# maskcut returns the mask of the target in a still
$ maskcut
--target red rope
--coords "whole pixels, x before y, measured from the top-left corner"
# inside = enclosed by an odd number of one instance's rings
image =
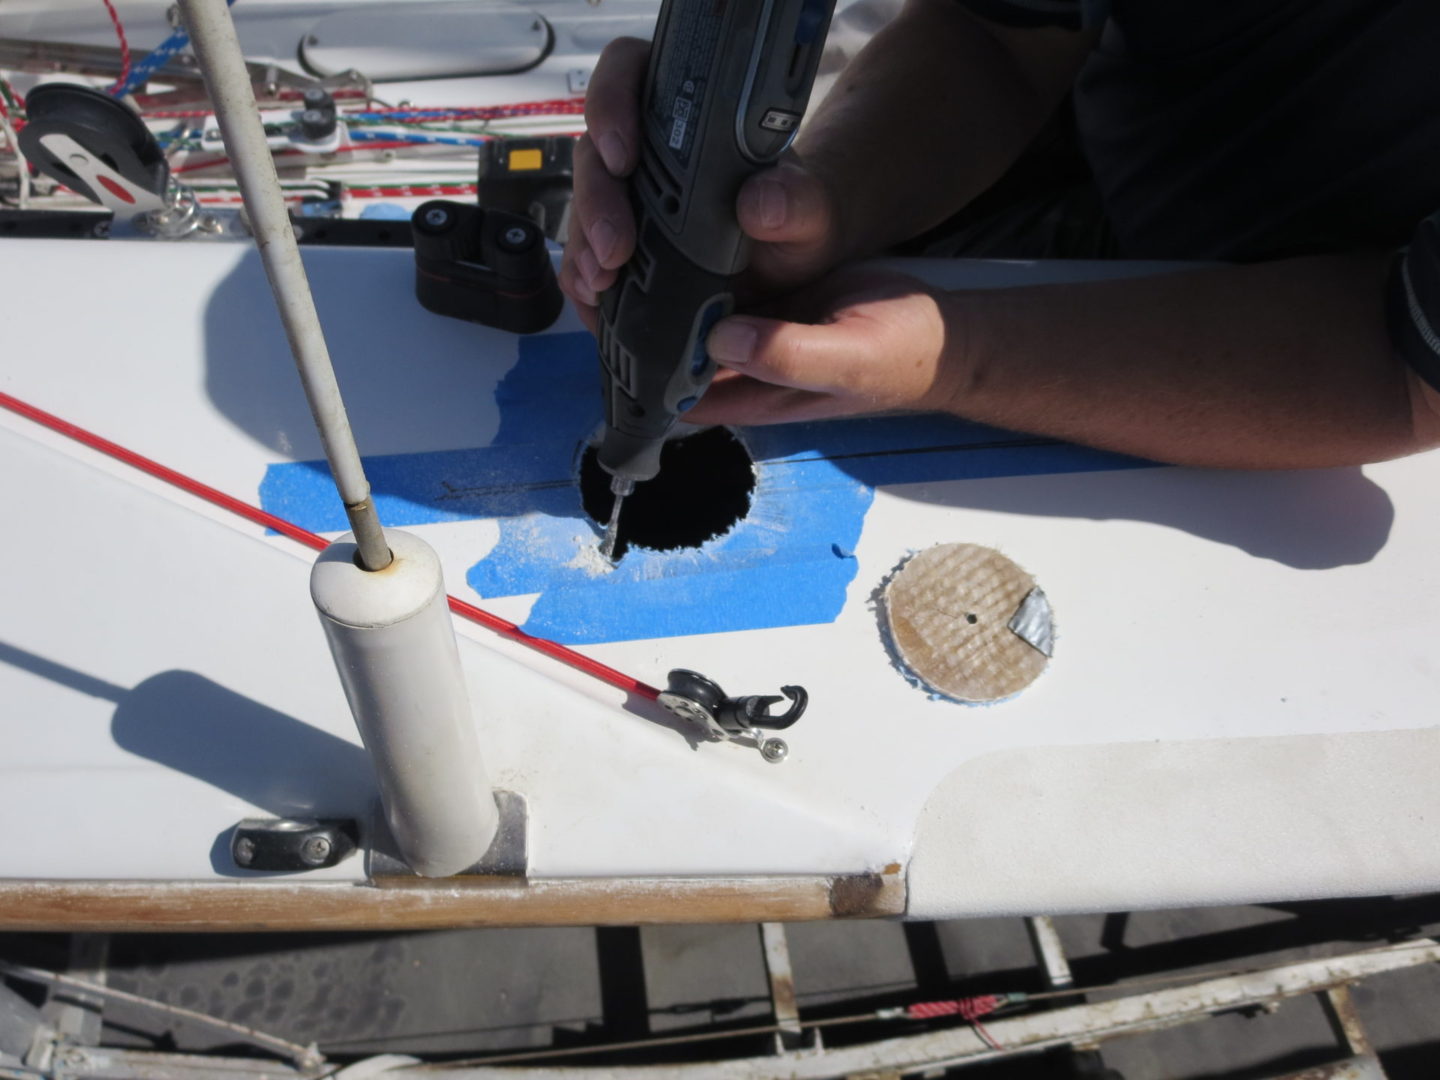
[[[585,100],[582,96],[489,106],[445,107],[416,106],[378,107],[359,110],[368,114],[381,115],[401,114],[396,123],[432,123],[445,120],[492,120],[538,116],[579,115],[584,114]],[[404,114],[445,114],[408,117]]]
[[[108,12],[117,34],[121,55],[122,70],[118,78],[111,88],[112,93],[116,92],[128,82],[131,69],[131,58],[130,51],[123,25],[111,0],[102,0]]]
[[[1000,995],[982,995],[954,1000],[919,1003],[906,1007],[906,1016],[912,1019],[930,1019],[946,1016],[958,1016],[971,1025],[982,1040],[994,1050],[1004,1049],[989,1033],[980,1022],[980,1018],[994,1012],[1009,1001]]]
[[[430,117],[418,117],[395,119],[396,124],[441,122],[447,120],[462,120],[479,121],[559,115],[579,115],[584,113],[584,98],[568,98],[483,107],[436,107],[422,106],[362,108],[354,111],[377,115],[416,113],[443,114]],[[183,110],[145,110],[146,119],[175,119],[204,118],[213,114],[213,110],[197,109]],[[343,91],[335,91],[332,96],[341,99]],[[283,96],[294,97],[301,96],[297,91]],[[349,114],[342,112],[339,119],[346,119]]]
[[[14,89],[4,75],[0,73],[0,118],[9,119],[14,130],[18,133],[26,125],[22,115],[24,109],[24,99]],[[14,107],[14,111],[9,107],[12,103]],[[17,154],[18,148],[12,147]]]
[[[315,550],[322,550],[330,544],[325,538],[251,505],[10,395],[0,391],[0,406],[259,525],[265,526]],[[453,596],[447,596],[452,612],[580,671],[626,691],[654,701],[660,691],[649,685],[558,643],[528,634],[512,623]]]
[[[326,154],[354,153],[372,150],[381,151],[400,148],[413,149],[419,146],[434,145],[442,146],[446,144],[423,144],[404,141],[387,141],[361,143],[338,147],[332,151],[325,151]],[[172,174],[177,174],[229,165],[230,158],[223,156],[208,161],[186,164],[171,169]],[[309,154],[313,152],[292,147],[278,150],[274,153],[274,157],[290,156],[298,154]],[[484,135],[477,138],[489,138]]]
[[[371,186],[345,187],[345,195],[356,198],[419,197],[474,195],[478,189],[477,184],[432,184],[428,185]]]

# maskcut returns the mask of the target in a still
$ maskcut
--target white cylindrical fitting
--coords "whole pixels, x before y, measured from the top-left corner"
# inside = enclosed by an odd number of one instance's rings
[[[481,758],[447,602],[439,559],[427,543],[411,534],[389,528],[384,534],[394,558],[384,570],[366,571],[357,564],[358,547],[348,533],[323,550],[312,568],[311,593],[361,737],[373,763],[388,824],[404,859],[421,875],[436,877],[454,874],[476,863],[486,853],[498,828],[499,814]]]

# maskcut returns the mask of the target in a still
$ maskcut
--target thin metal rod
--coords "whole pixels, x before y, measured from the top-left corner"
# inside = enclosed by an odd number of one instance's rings
[[[613,476],[611,484],[613,498],[612,511],[599,550],[603,557],[613,563],[623,502],[634,490],[634,481],[621,476]]]
[[[0,973],[24,981],[74,989],[88,994],[141,1006],[234,1034],[254,1046],[264,1048],[294,1062],[303,1069],[316,1069],[326,1061],[314,1045],[304,1046],[210,1015],[95,983],[44,970],[0,960]]]
[[[391,561],[333,369],[238,38],[225,0],[179,0],[179,7],[211,99],[227,153],[238,182],[258,248],[321,440],[358,545],[361,562],[366,570],[381,570]]]

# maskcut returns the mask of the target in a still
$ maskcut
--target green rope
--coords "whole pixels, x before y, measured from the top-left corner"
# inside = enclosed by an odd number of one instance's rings
[[[4,97],[8,109],[14,118],[25,119],[25,112],[8,81],[0,75],[0,96]]]

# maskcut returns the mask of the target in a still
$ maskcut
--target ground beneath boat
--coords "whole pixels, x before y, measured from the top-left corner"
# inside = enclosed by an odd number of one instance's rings
[[[346,1058],[385,1052],[451,1056],[601,1044],[764,1025],[772,1015],[760,933],[753,925],[341,934],[114,935],[109,938],[109,985],[212,1014]],[[1181,971],[1245,968],[1324,956],[1440,930],[1440,895],[1056,918],[1078,987],[1120,983]],[[995,918],[941,922],[792,923],[786,930],[801,1014],[806,1019],[838,1016],[922,1000],[1044,988],[1023,919]],[[1237,1014],[1105,1044],[1102,1065],[1069,1052],[952,1072],[967,1077],[1103,1077],[1112,1068],[1127,1080],[1190,1080],[1275,1077],[1344,1058],[1318,997],[1292,999],[1276,1013]],[[1376,977],[1353,991],[1361,1018],[1392,1080],[1434,1077],[1440,1057],[1440,971],[1422,967]],[[147,1049],[208,1050],[225,1045],[208,1031],[112,1003],[105,1009],[104,1044]],[[578,1058],[572,1063],[695,1060],[768,1053],[770,1036],[742,1036],[650,1051]],[[0,934],[0,959],[65,969],[73,948],[95,947],[97,935]],[[825,1029],[827,1046],[882,1035],[872,1025]]]

